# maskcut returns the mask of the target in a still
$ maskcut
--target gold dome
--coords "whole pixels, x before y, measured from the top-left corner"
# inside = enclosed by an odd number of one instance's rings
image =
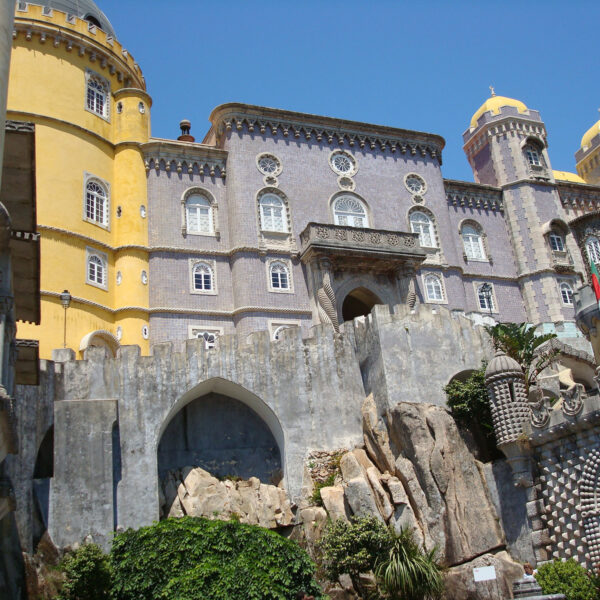
[[[591,142],[594,137],[600,133],[600,119],[590,128],[586,132],[583,136],[581,142],[581,148],[585,150],[587,148],[591,146]]]
[[[494,95],[487,99],[475,113],[472,117],[470,125],[471,128],[476,128],[478,120],[485,112],[491,111],[495,115],[500,115],[500,107],[509,106],[517,108],[519,112],[523,114],[528,112],[527,106],[522,102],[518,100],[506,97]]]
[[[553,170],[554,179],[560,181],[565,181],[575,183],[586,183],[585,180],[575,173],[564,171]]]

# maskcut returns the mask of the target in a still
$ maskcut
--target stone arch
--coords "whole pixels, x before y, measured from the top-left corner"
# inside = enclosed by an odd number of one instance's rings
[[[85,351],[90,347],[103,347],[109,349],[113,357],[115,357],[120,346],[118,339],[110,332],[106,330],[97,330],[85,335],[80,342],[79,351],[84,355]]]
[[[362,286],[354,289],[348,293],[342,302],[341,312],[343,321],[350,321],[359,316],[365,316],[369,314],[374,306],[382,303],[380,298],[373,292],[366,287]]]
[[[580,505],[581,523],[587,544],[587,549],[590,562],[589,568],[596,568],[600,563],[600,452],[597,448],[590,451],[589,455],[584,465],[579,489],[580,497]]]
[[[392,296],[391,289],[383,286],[363,276],[356,276],[344,282],[335,290],[336,306],[339,321],[343,323],[343,305],[348,296],[357,290],[364,290],[367,296],[375,297],[377,301],[373,302],[370,307],[368,312],[364,313],[368,315],[374,304],[381,304],[394,305],[396,302],[396,298]]]
[[[181,396],[172,406],[163,420],[157,436],[157,468],[159,477],[164,477],[168,471],[189,466],[201,467],[217,476],[235,475],[246,479],[251,476],[258,476],[263,483],[272,483],[286,477],[285,435],[278,418],[263,400],[245,388],[230,381],[218,377],[202,382]],[[254,451],[250,452],[240,447],[234,447],[236,443],[248,444]]]
[[[455,381],[465,382],[472,374],[476,372],[477,369],[466,369],[456,373],[447,381],[447,385]]]

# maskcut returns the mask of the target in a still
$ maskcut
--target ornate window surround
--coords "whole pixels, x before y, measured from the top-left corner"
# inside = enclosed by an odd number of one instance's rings
[[[224,328],[222,327],[195,325],[188,325],[188,339],[198,339],[202,337],[204,338],[204,343],[205,349],[209,349],[215,347],[218,342],[218,340],[224,333]],[[215,339],[212,342],[204,336],[205,333],[209,336],[214,335]]]
[[[279,258],[271,258],[266,261],[268,288],[269,292],[281,294],[294,294],[293,274],[291,261],[289,259]],[[277,264],[281,264],[286,268],[288,276],[288,288],[281,289],[272,287],[271,268]]]
[[[216,268],[216,260],[189,258],[189,272],[190,292],[191,294],[206,295],[218,295]],[[210,290],[196,289],[194,283],[194,270],[197,265],[205,265],[210,268],[212,276],[212,285]]]
[[[460,221],[458,228],[458,232],[460,237],[463,248],[463,257],[466,262],[486,262],[493,263],[489,248],[489,243],[487,235],[480,223],[473,219],[469,218]],[[481,258],[472,258],[468,257],[463,236],[463,228],[468,225],[478,231],[480,238],[480,244],[484,256]]]
[[[497,298],[495,285],[490,281],[484,281],[478,280],[473,282],[473,288],[474,292],[476,307],[477,311],[484,315],[495,314],[499,314],[499,307]],[[492,296],[491,294],[492,311],[488,308],[483,308],[480,303],[479,292],[480,289],[486,282],[491,288]]]
[[[95,287],[108,291],[108,258],[107,254],[91,247],[86,247],[85,276],[86,283]],[[89,278],[89,268],[91,257],[96,257],[101,261],[103,270],[103,282],[98,282]]]
[[[600,235],[598,235],[594,232],[587,232],[587,230],[583,240],[583,248],[584,246],[587,261],[588,269],[591,261],[595,258],[599,259],[593,262],[600,262]],[[599,256],[595,257],[590,255],[590,251],[588,245],[592,245],[592,254],[596,254]]]
[[[110,232],[110,212],[111,208],[110,195],[110,184],[105,180],[86,171],[83,175],[83,208],[82,219],[87,222],[102,228]],[[89,183],[95,183],[104,189],[105,194],[104,209],[104,218],[103,223],[87,216],[87,187]]]
[[[407,214],[408,230],[414,233],[412,226],[411,217],[414,213],[422,213],[429,218],[432,228],[432,238],[433,246],[421,246],[426,252],[431,253],[441,251],[439,233],[436,219],[432,211],[421,205],[414,206],[409,209]]]
[[[349,152],[345,150],[339,149],[335,149],[329,153],[328,163],[332,171],[338,176],[353,177],[358,171],[358,163],[354,155]],[[335,168],[334,164],[334,160],[337,155],[346,156],[352,165],[351,171],[343,172]]]
[[[270,235],[276,235],[284,237],[291,236],[292,229],[291,224],[291,218],[289,201],[286,195],[280,189],[273,187],[264,187],[257,192],[256,197],[256,201],[258,225],[259,231]],[[283,203],[283,208],[284,214],[282,215],[285,231],[278,231],[263,229],[261,206],[261,199],[267,195],[276,195]]]
[[[423,294],[424,302],[430,304],[448,304],[447,296],[444,284],[443,274],[436,272],[422,272],[421,275]],[[441,293],[442,299],[431,299],[428,294],[427,287],[427,280],[430,278],[436,278],[440,286]]]
[[[561,279],[563,280],[557,280],[558,290],[562,306],[574,307],[573,290],[573,280]],[[567,297],[570,297],[570,301],[565,303],[565,298],[563,294],[563,289],[567,293]],[[568,286],[568,291],[566,289]]]
[[[275,338],[276,334],[283,329],[293,328],[302,326],[300,320],[274,319],[268,319],[268,327],[270,335],[272,341],[280,341]]]
[[[274,153],[270,152],[264,152],[257,155],[255,160],[256,162],[256,166],[260,173],[265,176],[276,177],[281,174],[283,168],[282,161]],[[272,172],[267,172],[263,170],[260,166],[260,161],[264,158],[271,158],[277,165],[276,169]]]
[[[545,178],[548,176],[548,159],[546,155],[546,143],[541,139],[535,136],[527,135],[520,144],[524,161],[527,169],[534,176],[541,176]]]
[[[426,194],[428,189],[426,181],[423,176],[417,173],[413,172],[409,172],[403,177],[404,184],[409,193],[413,196],[417,196],[421,197]],[[409,178],[415,178],[421,181],[422,187],[421,191],[415,192],[409,188],[408,183]]]
[[[188,235],[213,237],[220,238],[218,218],[218,205],[216,200],[212,193],[205,188],[198,186],[194,186],[185,190],[181,198],[181,230],[184,237]],[[187,212],[187,202],[189,198],[196,195],[203,196],[209,203],[211,212],[212,228],[212,232],[192,232],[188,231]]]
[[[85,75],[85,84],[84,107],[86,111],[107,121],[110,122],[111,91],[110,82],[105,78],[96,72],[86,68]],[[94,81],[104,88],[104,98],[103,109],[101,113],[93,109],[88,106],[88,90],[92,81]]]
[[[329,199],[329,205],[332,223],[336,224],[335,202],[339,199],[346,196],[351,197],[358,201],[365,209],[365,217],[366,223],[362,226],[365,228],[373,228],[373,224],[371,211],[369,203],[364,198],[358,194],[349,190],[335,192]]]

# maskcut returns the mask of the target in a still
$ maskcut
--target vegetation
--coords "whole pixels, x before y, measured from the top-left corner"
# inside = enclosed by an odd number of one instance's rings
[[[393,534],[393,543],[386,558],[377,565],[376,573],[381,586],[391,600],[426,600],[439,598],[444,590],[443,569],[436,559],[436,549],[429,552],[423,551],[416,542],[412,530],[404,529],[398,534]]]
[[[552,333],[536,335],[537,326],[531,326],[527,323],[500,323],[494,326],[485,326],[486,330],[491,337],[495,350],[499,349],[518,362],[525,375],[527,389],[536,382],[537,375],[554,361],[559,351],[552,349],[539,353],[537,351],[541,345],[557,336]]]
[[[64,582],[56,600],[104,600],[110,598],[111,580],[111,571],[108,556],[95,544],[87,544],[67,555],[58,567],[64,572]]]
[[[329,487],[334,485],[337,472],[332,472],[323,482],[316,482],[314,486],[313,492],[311,498],[312,503],[319,506],[323,506],[323,501],[321,495],[321,489],[325,487]]]
[[[542,589],[544,594],[564,594],[567,600],[593,600],[598,597],[596,587],[592,579],[584,567],[578,564],[573,558],[563,561],[557,560],[540,566],[535,577]]]
[[[269,530],[233,521],[226,522],[199,518],[185,517],[178,519],[169,519],[135,531],[129,530],[115,537],[110,557],[113,570],[113,595],[120,600],[278,600],[292,597],[298,590],[303,589],[321,599],[320,590],[314,579],[315,567],[306,553],[295,543]]]

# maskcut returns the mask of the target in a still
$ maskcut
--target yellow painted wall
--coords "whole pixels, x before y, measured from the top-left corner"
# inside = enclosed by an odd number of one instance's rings
[[[27,14],[16,12],[17,31],[20,18],[34,19],[30,41],[22,31],[14,40],[8,92],[8,118],[34,122],[36,126],[36,180],[37,218],[41,234],[41,322],[39,326],[19,323],[17,337],[40,340],[40,357],[50,359],[52,349],[63,346],[64,310],[57,295],[67,288],[74,298],[67,314],[67,346],[78,352],[82,337],[96,330],[106,330],[116,335],[118,325],[123,329],[122,344],[138,344],[146,355],[150,346],[141,333],[148,320],[148,285],[142,284],[141,271],[149,272],[147,245],[147,219],[140,214],[140,206],[147,204],[146,175],[140,145],[149,139],[151,100],[145,92],[130,55],[124,58],[118,41],[108,45],[105,33],[99,30],[92,37],[86,23],[77,19],[75,25],[66,24],[64,13],[54,11],[53,17],[42,17],[40,7],[28,6]],[[53,26],[70,29],[91,44],[102,44],[108,54],[124,62],[123,66],[131,71],[118,81],[116,71],[112,76],[107,66],[101,67],[101,56],[91,62],[89,53],[80,56],[76,44],[69,52],[64,40],[55,47],[50,36],[42,43],[35,25],[38,21]],[[84,220],[84,185],[86,172],[106,181],[110,189],[109,224],[106,228]],[[86,68],[110,81],[111,94],[109,120],[86,110]],[[87,247],[105,253],[108,261],[107,290],[86,283]],[[122,285],[116,285],[116,271],[122,272]],[[121,217],[117,218],[117,206],[121,206]],[[119,114],[116,109],[118,101],[123,109]],[[138,109],[141,101],[144,105],[143,113]],[[132,244],[139,248],[121,248]]]

